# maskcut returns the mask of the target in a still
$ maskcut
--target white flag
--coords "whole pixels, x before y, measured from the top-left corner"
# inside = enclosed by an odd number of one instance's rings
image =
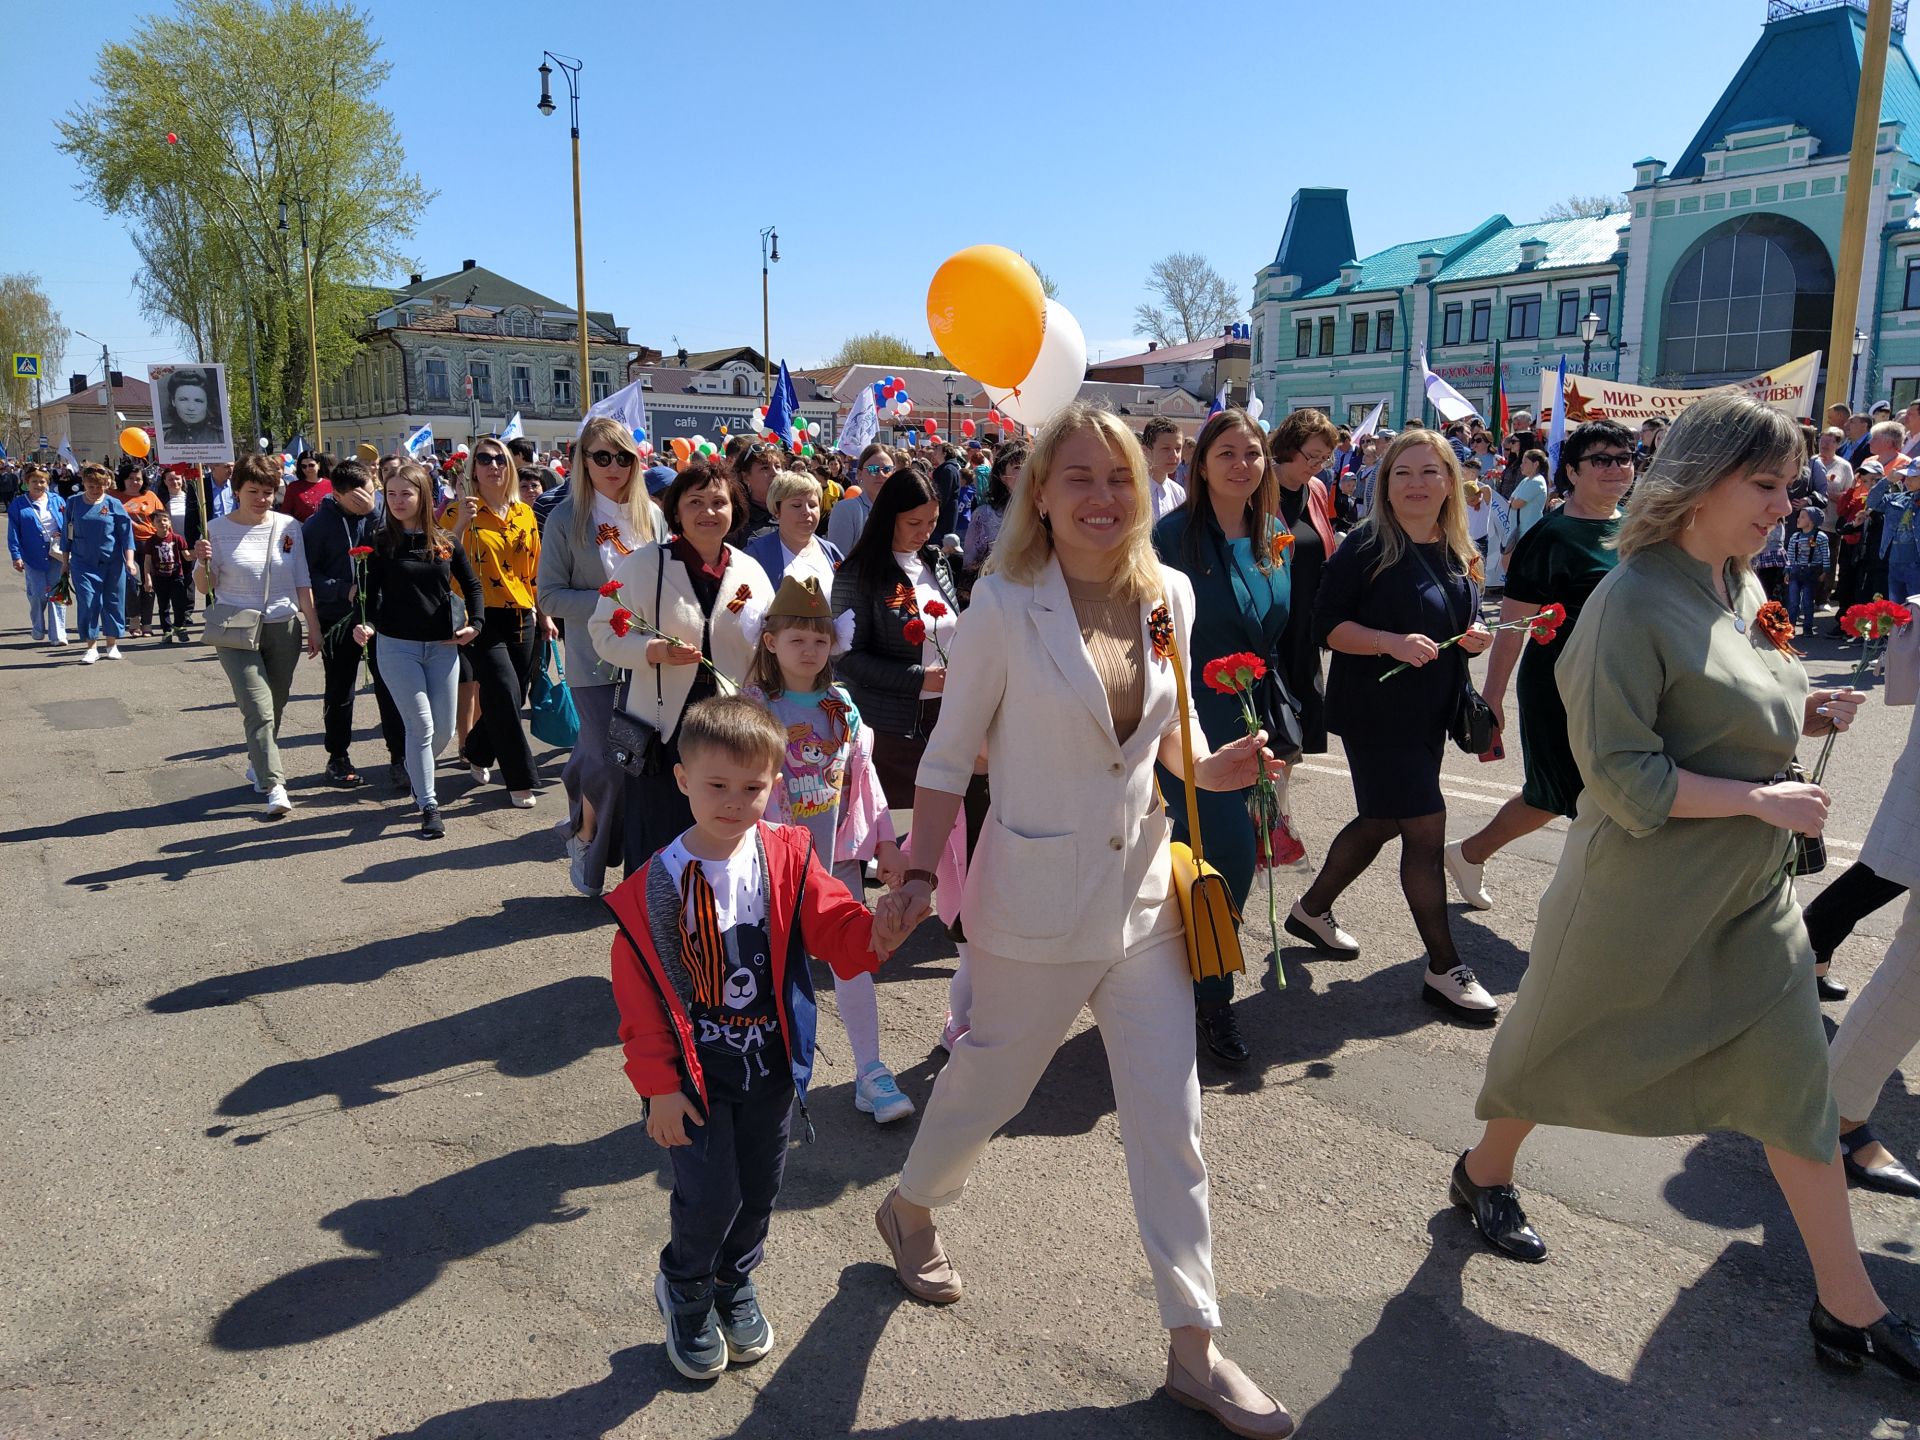
[[[1384,401],[1377,404],[1351,433],[1351,444],[1357,448],[1360,442],[1377,431],[1384,416]]]
[[[1249,417],[1257,423],[1264,410],[1264,404],[1258,396],[1249,386],[1249,398],[1245,409]]]
[[[501,432],[499,437],[503,442],[519,438],[523,435],[522,419],[520,412],[516,411],[509,420]]]
[[[583,432],[588,419],[603,416],[613,417],[632,430],[646,430],[648,423],[645,401],[641,380],[636,380],[591,406],[586,416],[582,418],[578,434]]]
[[[1457,390],[1430,370],[1424,346],[1419,357],[1423,385],[1429,401],[1444,420],[1455,421],[1477,416],[1477,411]]]
[[[836,447],[837,451],[856,458],[877,435],[879,426],[876,400],[871,386],[863,385],[847,419]]]
[[[57,454],[70,465],[77,469],[79,464],[71,448],[69,439],[63,436],[57,449]]]
[[[402,445],[406,452],[416,459],[433,450],[434,438],[430,424],[424,424],[403,440]]]

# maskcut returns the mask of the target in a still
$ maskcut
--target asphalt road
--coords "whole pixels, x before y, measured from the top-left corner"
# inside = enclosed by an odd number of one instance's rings
[[[978,1437],[1208,1436],[1222,1433],[1158,1395],[1165,1351],[1132,1221],[1105,1057],[1084,1019],[943,1228],[970,1293],[946,1311],[909,1302],[894,1284],[870,1218],[908,1151],[915,1121],[882,1129],[854,1111],[845,1042],[825,1000],[813,1143],[794,1148],[760,1288],[780,1346],[761,1364],[696,1388],[665,1363],[649,1288],[667,1219],[661,1165],[618,1064],[602,908],[571,893],[556,838],[558,756],[542,753],[549,788],[533,813],[444,770],[448,839],[425,845],[383,787],[345,794],[318,786],[318,668],[303,662],[286,731],[297,811],[277,824],[258,819],[228,690],[211,652],[136,642],[126,663],[84,667],[26,643],[18,577],[0,572],[0,724],[6,743],[0,1078],[10,1143],[0,1175],[0,1435],[11,1437]],[[1250,909],[1242,1006],[1256,1062],[1234,1075],[1203,1067],[1224,1347],[1296,1410],[1312,1438],[1906,1436],[1920,1399],[1882,1375],[1837,1380],[1814,1367],[1805,1329],[1811,1277],[1757,1144],[1730,1136],[1649,1140],[1544,1132],[1526,1152],[1520,1180],[1553,1259],[1522,1268],[1484,1251],[1444,1195],[1451,1159],[1477,1132],[1470,1112],[1490,1037],[1446,1023],[1417,999],[1420,948],[1385,859],[1340,906],[1367,953],[1345,964],[1282,949],[1283,990],[1269,966],[1261,892]],[[1499,995],[1513,992],[1563,832],[1556,824],[1491,864],[1497,909],[1455,914],[1464,954]],[[951,948],[929,929],[881,977],[882,1052],[921,1103],[935,1075]],[[1908,720],[1876,706],[1836,756],[1832,875],[1856,853]],[[1920,1311],[1915,1205],[1856,1192],[1855,1213],[1871,1269],[1896,1307]],[[1338,748],[1301,769],[1293,808],[1311,850],[1321,850],[1351,809]],[[1519,784],[1519,765],[1448,755],[1452,834],[1472,829]],[[1909,1161],[1920,1143],[1920,1103],[1897,1075],[1875,1119]],[[1841,978],[1864,982],[1898,919],[1897,905],[1874,916],[1840,955]],[[1823,641],[1809,663],[1837,675],[1848,661]],[[1305,879],[1280,876],[1282,911]]]

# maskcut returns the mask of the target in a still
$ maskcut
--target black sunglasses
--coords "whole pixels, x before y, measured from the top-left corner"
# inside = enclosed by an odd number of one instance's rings
[[[507,463],[507,455],[495,452],[480,453],[473,458],[475,466],[500,467],[505,467]]]
[[[588,453],[587,458],[596,465],[607,468],[631,469],[635,458],[626,452],[616,452],[605,450],[596,450]]]

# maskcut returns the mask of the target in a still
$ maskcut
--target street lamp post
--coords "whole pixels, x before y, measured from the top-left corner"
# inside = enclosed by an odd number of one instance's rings
[[[762,255],[763,301],[763,400],[770,403],[771,397],[771,358],[770,335],[769,280],[769,262],[776,263],[780,260],[778,245],[777,229],[771,224],[760,231]]]
[[[1861,408],[1860,403],[1855,397],[1858,393],[1860,376],[1860,361],[1866,349],[1867,335],[1857,328],[1854,333],[1851,350],[1853,361],[1853,369],[1849,377],[1848,393],[1850,406],[1856,411]]]
[[[545,62],[551,60],[564,74],[569,94],[570,112],[576,272],[578,357],[579,371],[577,382],[582,417],[588,414],[591,402],[587,315],[585,300],[582,191],[581,186],[578,87],[582,61],[545,50],[538,71],[541,81],[541,92],[537,107],[543,115],[552,115],[555,107],[550,91],[552,68]]]
[[[956,380],[952,373],[944,373],[943,380],[946,392],[946,410],[947,440],[951,443],[953,435],[953,403]]]
[[[311,395],[313,408],[314,450],[324,450],[324,442],[317,349],[317,322],[308,231],[308,213],[309,197],[297,195],[290,197],[298,212],[300,240],[305,280],[309,338]],[[282,234],[288,231],[288,198],[283,196],[278,205],[278,229]]]
[[[1581,374],[1586,377],[1590,370],[1591,351],[1601,323],[1600,317],[1591,309],[1579,322],[1579,333],[1583,347]]]

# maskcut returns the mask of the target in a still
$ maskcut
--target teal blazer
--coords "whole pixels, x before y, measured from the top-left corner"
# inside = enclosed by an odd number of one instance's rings
[[[1195,590],[1195,611],[1189,660],[1193,700],[1210,747],[1217,748],[1246,734],[1239,700],[1211,690],[1201,681],[1205,664],[1223,655],[1240,652],[1253,652],[1273,667],[1290,608],[1290,571],[1284,558],[1267,571],[1234,556],[1211,510],[1204,502],[1168,513],[1153,529],[1153,543],[1162,562],[1188,576]],[[1190,516],[1204,527],[1197,539],[1197,558],[1187,544]],[[1277,517],[1271,520],[1266,543],[1287,528]]]

